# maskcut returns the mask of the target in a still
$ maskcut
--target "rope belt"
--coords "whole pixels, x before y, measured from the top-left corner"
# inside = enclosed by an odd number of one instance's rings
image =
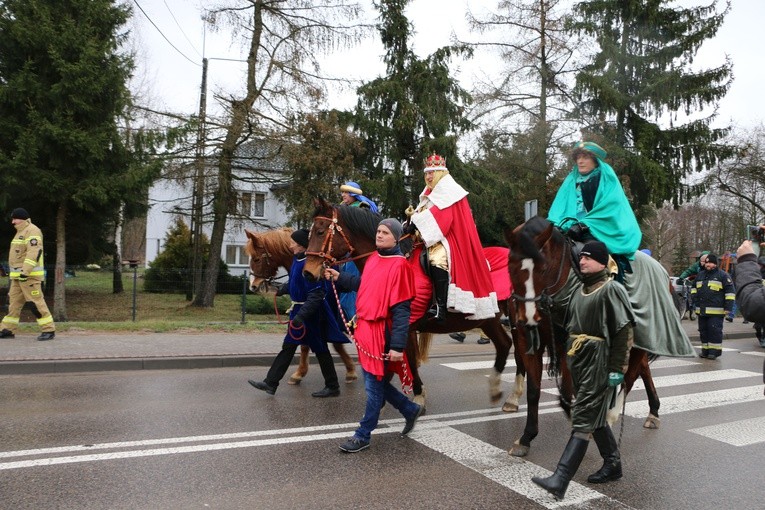
[[[600,337],[591,335],[583,334],[576,335],[569,335],[572,340],[572,345],[570,349],[567,353],[568,356],[575,356],[578,351],[582,348],[587,341],[605,341],[605,338]]]

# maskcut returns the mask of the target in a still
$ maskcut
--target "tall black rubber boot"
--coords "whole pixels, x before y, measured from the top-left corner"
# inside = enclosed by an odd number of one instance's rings
[[[332,356],[330,352],[324,352],[320,353],[315,353],[323,376],[325,381],[325,387],[331,390],[339,390],[338,378]]]
[[[533,482],[546,490],[559,500],[563,499],[570,481],[576,472],[586,452],[589,441],[573,434],[572,435],[552,476],[546,478],[532,477]]]
[[[449,273],[445,270],[435,267],[430,267],[430,274],[433,284],[434,289],[433,294],[433,304],[427,313],[430,318],[434,319],[438,322],[442,322],[446,317],[446,310],[449,282]]]
[[[608,425],[594,430],[592,435],[598,448],[600,454],[604,461],[603,466],[595,473],[588,477],[588,482],[593,483],[604,483],[622,478],[622,468],[620,454],[616,440],[610,427]]]

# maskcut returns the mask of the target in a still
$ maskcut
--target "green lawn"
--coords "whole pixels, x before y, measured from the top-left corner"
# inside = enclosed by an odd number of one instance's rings
[[[184,294],[167,294],[147,293],[142,291],[141,269],[136,280],[136,304],[135,323],[133,319],[133,270],[123,272],[124,293],[116,294],[112,293],[112,274],[108,271],[89,271],[81,270],[76,272],[76,276],[66,278],[66,304],[67,322],[57,321],[57,329],[63,331],[74,328],[81,329],[115,331],[170,331],[180,329],[222,331],[282,331],[285,327],[276,323],[277,317],[272,310],[266,315],[247,313],[242,325],[242,295],[218,294],[212,308],[191,307]],[[273,295],[269,293],[260,298],[248,291],[247,299],[250,304],[255,300],[260,301],[261,308],[273,310]],[[33,315],[25,309],[22,315],[22,329],[37,330]],[[50,298],[48,302],[53,312]]]

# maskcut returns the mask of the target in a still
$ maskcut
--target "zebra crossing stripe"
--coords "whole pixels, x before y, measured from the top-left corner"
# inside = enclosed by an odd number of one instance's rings
[[[710,408],[726,405],[759,401],[763,401],[763,387],[761,383],[755,386],[703,392],[667,397],[661,396],[661,415],[664,415]],[[646,412],[646,400],[627,402],[625,409],[625,415],[632,417],[643,417]]]
[[[680,374],[668,376],[653,377],[653,381],[656,388],[670,387],[691,384],[696,384],[739,379],[749,377],[759,377],[760,373],[735,369],[722,369],[710,371]],[[632,391],[646,389],[642,380],[637,380],[634,385]]]
[[[583,485],[572,481],[567,490],[565,500],[558,502],[547,492],[530,481],[532,476],[546,477],[551,475],[550,471],[525,460],[508,455],[506,451],[453,428],[433,422],[421,427],[418,422],[418,428],[409,435],[410,438],[476,472],[510,490],[533,501],[543,507],[550,509],[565,507],[574,507],[597,501],[594,505],[599,508],[616,507],[623,509],[629,507]]]
[[[748,419],[731,422],[727,422],[723,424],[692,429],[689,431],[697,434],[735,446],[748,446],[753,444],[765,442],[765,417],[757,417],[759,418]]]

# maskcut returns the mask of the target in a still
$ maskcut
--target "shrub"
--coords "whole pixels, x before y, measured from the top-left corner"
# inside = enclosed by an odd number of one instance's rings
[[[272,315],[275,313],[274,308],[274,299],[273,295],[267,294],[257,294],[253,295],[248,295],[246,301],[246,311],[248,314],[267,315]],[[277,298],[277,308],[280,314],[285,314],[291,303],[289,296],[281,296]]]
[[[178,218],[166,235],[163,251],[150,263],[144,277],[144,291],[160,293],[175,293],[186,292],[191,286],[191,276],[188,267],[191,249],[191,231],[182,219]],[[230,276],[226,262],[220,261],[216,286],[216,293],[241,293],[244,285],[244,276]],[[206,237],[202,236],[200,240],[202,247],[202,267],[205,268],[209,257],[209,243]],[[204,280],[204,269],[202,276]]]

